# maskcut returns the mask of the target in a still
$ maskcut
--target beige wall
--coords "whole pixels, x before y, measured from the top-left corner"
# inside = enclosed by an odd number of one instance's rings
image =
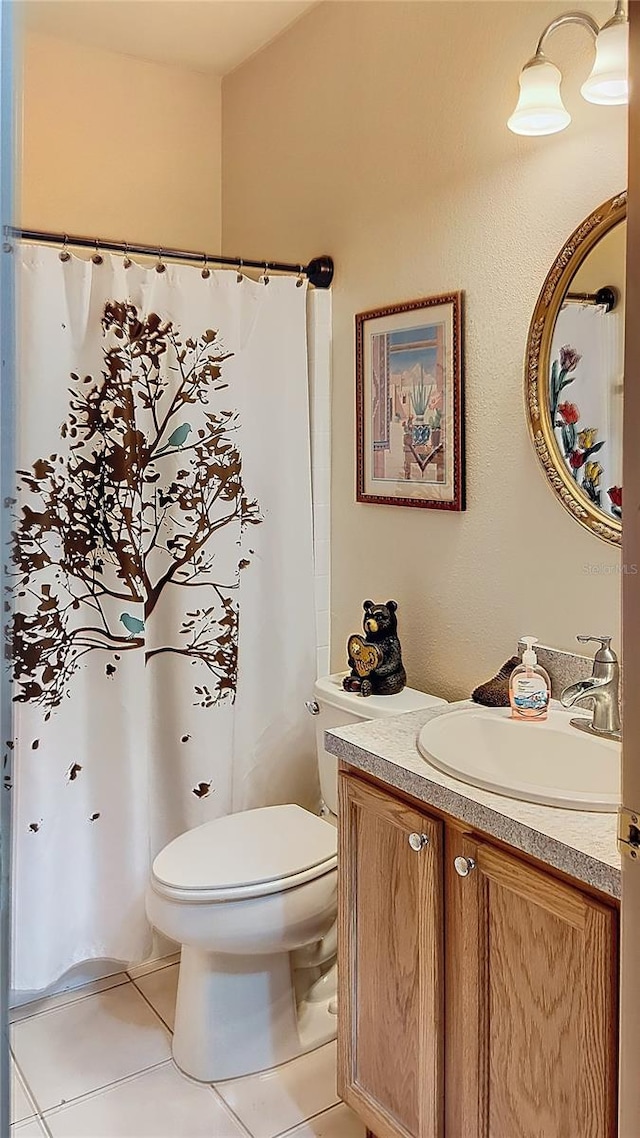
[[[619,293],[616,312],[624,311],[626,288],[626,257],[627,229],[626,222],[622,222],[607,233],[603,239],[595,245],[573,278],[570,287],[570,291],[581,292],[595,292],[605,284],[613,286]]]
[[[452,697],[465,694],[502,664],[523,632],[571,649],[576,632],[619,632],[619,553],[579,527],[549,491],[528,439],[523,402],[523,356],[529,320],[544,277],[559,248],[583,216],[626,184],[626,110],[589,106],[579,96],[579,85],[589,70],[590,43],[583,29],[570,27],[557,32],[551,55],[566,73],[565,97],[575,121],[562,135],[538,139],[515,138],[504,125],[515,101],[517,75],[546,21],[567,7],[561,3],[352,3],[335,0],[317,8],[223,82],[223,239],[225,248],[296,260],[326,251],[335,257],[333,380],[333,552],[332,556],[333,666],[343,667],[345,636],[359,624],[362,598],[397,598],[409,682]],[[468,511],[458,515],[354,503],[354,313],[379,305],[454,289],[465,290]],[[586,5],[601,19],[609,17],[609,5]]]
[[[18,191],[18,217],[23,226],[146,243],[217,251],[220,240],[220,81],[210,76],[95,49],[46,36],[30,34],[24,40],[22,86],[23,95],[21,173]]]

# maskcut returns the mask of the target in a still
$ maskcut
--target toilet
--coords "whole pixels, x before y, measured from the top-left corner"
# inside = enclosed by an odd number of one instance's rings
[[[202,1082],[214,1082],[267,1069],[311,1050],[336,1037],[337,794],[337,760],[324,749],[325,729],[435,706],[446,701],[408,688],[396,695],[364,697],[342,690],[342,674],[318,679],[307,708],[316,718],[316,739],[322,800],[319,816],[295,804],[270,806],[231,814],[196,827],[173,840],[155,858],[146,898],[147,917],[157,930],[182,945],[173,1042],[174,1061],[185,1074]]]

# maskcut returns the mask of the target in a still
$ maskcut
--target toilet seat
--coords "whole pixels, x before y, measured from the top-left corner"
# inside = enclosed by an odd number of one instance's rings
[[[334,870],[337,864],[337,833],[330,823],[295,804],[288,804],[244,811],[213,820],[181,835],[162,850],[154,860],[152,874],[153,889],[166,897],[193,903],[208,903],[264,896],[294,888]]]

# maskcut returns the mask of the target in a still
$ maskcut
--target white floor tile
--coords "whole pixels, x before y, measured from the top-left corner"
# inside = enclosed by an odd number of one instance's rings
[[[168,1027],[173,1030],[174,1025],[179,965],[176,963],[169,967],[136,977],[135,984],[154,1008]]]
[[[32,1103],[23,1084],[20,1076],[15,1065],[12,1060],[11,1065],[12,1078],[11,1089],[11,1123],[16,1123],[26,1119],[30,1118],[36,1114],[36,1108]]]
[[[210,1088],[187,1079],[170,1062],[46,1115],[46,1122],[54,1138],[163,1138],[247,1138],[246,1134]]]
[[[15,1024],[12,1028],[12,1048],[23,1076],[41,1111],[57,1106],[170,1058],[170,1035],[132,983],[127,984],[63,1006]]]
[[[307,1121],[287,1134],[286,1138],[365,1138],[365,1126],[355,1114],[344,1104],[341,1104]]]
[[[128,977],[126,973],[120,973],[102,978],[80,987],[72,988],[52,996],[42,998],[10,1009],[9,1019],[10,1023],[16,1023],[45,1011],[53,1009],[123,984],[128,982]]]
[[[216,1089],[255,1138],[272,1138],[339,1102],[336,1087],[336,1043],[330,1043],[295,1060],[266,1072],[216,1084]]]
[[[168,956],[151,960],[139,965],[130,967],[127,971],[128,976],[132,979],[136,979],[141,976],[163,969],[180,961],[180,951]]]
[[[47,1133],[39,1120],[35,1118],[11,1126],[11,1138],[40,1138],[48,1138]]]

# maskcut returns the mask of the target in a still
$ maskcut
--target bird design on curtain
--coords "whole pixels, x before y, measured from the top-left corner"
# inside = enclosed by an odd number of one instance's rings
[[[48,454],[18,473],[18,499],[11,558],[17,606],[8,627],[16,701],[40,704],[48,717],[68,693],[73,677],[88,654],[107,653],[105,674],[112,677],[124,652],[144,651],[146,663],[160,653],[176,653],[207,669],[206,683],[195,685],[195,703],[205,707],[235,696],[237,676],[239,574],[250,563],[240,546],[245,527],[261,523],[259,503],[247,495],[243,484],[241,455],[234,437],[240,424],[235,410],[210,410],[210,397],[229,386],[223,380],[223,366],[233,353],[225,352],[217,332],[208,328],[197,338],[183,336],[180,329],[154,312],[144,314],[130,301],[108,301],[102,313],[103,365],[100,376],[71,374],[69,411],[60,433],[68,452]],[[173,643],[148,642],[148,626],[163,595],[174,588],[194,589],[194,603],[184,612]],[[237,559],[230,572],[228,558],[218,580],[213,538],[221,529],[236,526]]]

